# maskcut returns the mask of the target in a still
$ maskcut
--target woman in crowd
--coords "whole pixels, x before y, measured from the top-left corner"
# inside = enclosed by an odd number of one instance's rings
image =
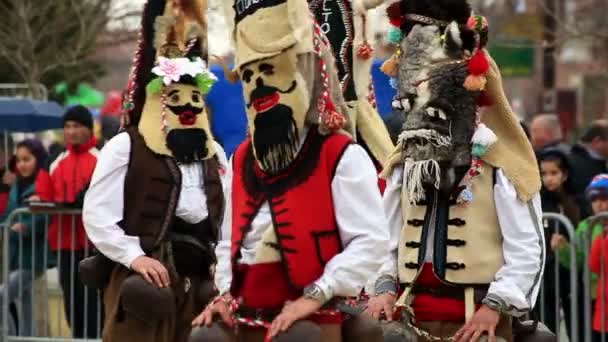
[[[18,215],[7,222],[11,212],[21,207],[27,206],[29,200],[34,194],[34,185],[36,177],[46,163],[47,154],[42,144],[38,140],[30,139],[18,143],[15,158],[15,171],[17,179],[13,184],[10,191],[7,210],[1,219],[5,229],[9,229],[8,235],[9,243],[9,277],[7,283],[0,285],[0,301],[4,300],[4,291],[8,291],[8,300],[14,304],[20,302],[20,311],[18,315],[13,304],[10,334],[15,334],[17,327],[21,336],[34,336],[32,331],[33,313],[30,293],[34,279],[44,273],[46,269],[44,254],[46,242],[45,237],[45,217],[41,215],[24,214]]]
[[[560,302],[565,314],[568,331],[571,325],[570,276],[569,263],[559,263],[559,251],[561,247],[567,246],[569,238],[565,228],[556,221],[544,222],[547,251],[554,251],[547,253],[543,290],[540,298],[544,298],[544,305],[537,305],[544,313],[543,322],[553,331],[557,331],[559,326],[559,318],[556,314],[559,310]],[[571,182],[571,168],[566,155],[558,149],[549,149],[544,151],[538,156],[543,186],[541,192],[542,206],[543,212],[564,214],[576,227],[580,218],[580,212],[575,197],[575,191]],[[557,292],[556,284],[559,284],[559,302],[556,302]],[[582,265],[582,258],[580,264]]]

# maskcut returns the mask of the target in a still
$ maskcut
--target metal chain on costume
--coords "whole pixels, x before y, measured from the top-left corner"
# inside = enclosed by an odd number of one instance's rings
[[[415,315],[413,310],[410,305],[405,305],[404,307],[407,312],[408,316],[405,323],[416,335],[425,339],[429,341],[438,342],[451,342],[455,341],[454,336],[446,337],[439,337],[435,336],[426,330],[416,326],[415,322]]]
[[[242,300],[230,297],[229,299],[226,295],[221,295],[212,300],[211,304],[215,304],[221,301],[228,305],[234,321],[237,325],[246,326],[254,328],[263,328],[269,330],[272,324],[273,323],[258,318],[242,317],[238,315],[238,311],[241,305]],[[312,315],[336,316],[341,314],[340,310],[334,309],[320,309]],[[266,342],[270,342],[271,340],[268,334],[269,332],[268,330],[264,340]],[[349,300],[346,302],[350,304],[354,303]]]

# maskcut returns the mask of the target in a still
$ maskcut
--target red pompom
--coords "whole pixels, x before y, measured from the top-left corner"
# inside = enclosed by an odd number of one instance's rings
[[[393,18],[389,18],[389,21],[391,25],[395,27],[400,28],[403,22],[403,18],[401,17],[395,17]]]
[[[366,60],[371,58],[373,53],[373,49],[366,40],[365,42],[360,45],[359,46],[357,50],[357,54],[359,58]]]
[[[470,74],[476,76],[483,75],[487,73],[489,69],[489,63],[484,51],[482,49],[478,49],[477,51],[469,61],[468,64],[468,70]]]

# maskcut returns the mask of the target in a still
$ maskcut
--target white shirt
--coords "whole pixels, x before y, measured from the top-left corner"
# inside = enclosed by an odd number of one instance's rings
[[[86,194],[83,209],[83,223],[89,239],[101,253],[114,261],[129,267],[134,259],[145,254],[142,249],[138,237],[126,235],[124,231],[116,224],[123,219],[124,201],[124,185],[130,158],[131,142],[128,134],[124,132],[117,135],[106,144],[100,153],[90,186]],[[208,212],[202,174],[203,170],[200,163],[178,165],[182,175],[181,190],[175,215],[189,223],[196,224],[208,218]],[[227,171],[220,175],[226,197],[229,197],[229,184],[225,179],[230,179],[226,156],[220,145],[216,143],[216,147],[219,163]]]
[[[507,313],[516,316],[523,314],[534,306],[540,287],[544,265],[545,247],[542,226],[542,213],[540,195],[536,195],[532,201],[536,217],[532,216],[528,204],[518,199],[516,191],[513,185],[499,168],[497,172],[496,183],[494,187],[494,196],[499,223],[503,239],[503,253],[506,264],[499,270],[490,286],[488,294],[502,299],[508,308]],[[381,267],[379,275],[387,274],[398,277],[398,246],[400,235],[404,220],[401,209],[401,196],[403,172],[402,167],[396,167],[388,180],[383,200],[385,211],[388,219],[391,238],[389,248],[390,254],[388,262]]]
[[[344,249],[327,263],[323,274],[314,284],[321,288],[327,298],[338,296],[357,296],[368,280],[375,275],[379,267],[385,263],[389,236],[380,193],[378,188],[376,169],[364,149],[357,145],[350,145],[345,151],[338,164],[331,186],[331,190],[339,233]],[[261,239],[264,232],[272,223],[269,204],[265,201],[252,223],[252,228],[245,238],[241,252],[240,263],[249,264],[253,263],[255,258],[255,247]],[[229,291],[232,276],[231,271],[230,250],[231,228],[224,224],[221,239],[216,249],[218,261],[216,272],[216,284],[222,293]]]

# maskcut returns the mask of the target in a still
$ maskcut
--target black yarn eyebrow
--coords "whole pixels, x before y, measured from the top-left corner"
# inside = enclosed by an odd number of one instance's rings
[[[180,92],[176,89],[173,90],[168,93],[168,96],[171,96],[176,93],[178,93]]]
[[[260,63],[259,70],[260,72],[271,71],[275,70],[274,69],[274,66],[270,64],[266,63],[262,63],[261,65]]]

